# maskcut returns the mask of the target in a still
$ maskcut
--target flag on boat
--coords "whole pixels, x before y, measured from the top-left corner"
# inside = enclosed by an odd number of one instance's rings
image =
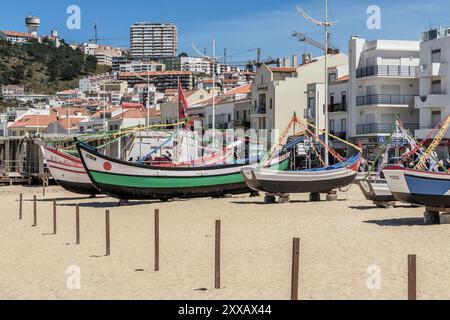
[[[179,113],[179,117],[180,121],[188,118],[188,113],[187,109],[188,107],[188,103],[184,94],[181,83],[182,82],[178,81],[178,97]]]

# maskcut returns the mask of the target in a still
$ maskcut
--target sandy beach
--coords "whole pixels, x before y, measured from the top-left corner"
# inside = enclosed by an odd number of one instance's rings
[[[294,195],[290,204],[263,205],[263,197],[253,198],[243,195],[228,199],[200,199],[169,202],[133,202],[128,207],[118,207],[115,199],[104,197],[90,199],[66,192],[57,186],[47,187],[45,199],[42,195],[42,188],[26,187],[0,187],[0,253],[0,299],[290,299],[292,237],[301,237],[299,299],[405,299],[407,295],[407,254],[417,254],[417,299],[450,299],[450,257],[447,246],[450,241],[450,225],[423,226],[423,209],[400,204],[396,208],[386,209],[375,208],[363,196],[358,187],[354,184],[347,193],[340,192],[338,202],[307,203],[307,195]],[[222,289],[214,290],[214,223],[216,219],[222,220]],[[154,272],[154,209],[160,209],[160,272]],[[68,266],[80,266],[81,276],[81,289],[74,290],[67,287]],[[370,275],[366,271],[372,265],[379,266],[381,273],[381,289],[371,291],[366,285]],[[105,257],[105,209],[111,211],[111,256]],[[80,203],[81,245],[75,245],[75,204]],[[38,226],[33,228],[33,194],[38,196]],[[57,199],[57,234],[53,235],[52,199]],[[23,220],[18,219],[19,193],[24,195]]]

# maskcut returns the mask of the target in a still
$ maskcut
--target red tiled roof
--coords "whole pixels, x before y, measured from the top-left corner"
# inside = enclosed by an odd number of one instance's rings
[[[119,77],[141,77],[152,76],[171,75],[190,75],[193,73],[189,71],[161,71],[157,72],[153,71],[148,71],[150,72],[123,72],[119,73]]]
[[[90,114],[84,108],[80,108],[72,107],[73,108],[65,107],[58,107],[50,109],[52,110],[50,111],[54,113],[59,117],[66,117],[68,112],[71,116],[77,116],[75,115],[80,114],[83,116],[87,116]]]
[[[83,120],[85,119],[81,118],[67,118],[65,119],[61,119],[55,122],[52,122],[58,124],[63,128],[67,130],[68,129],[76,128],[77,124]]]
[[[22,37],[37,38],[37,36],[29,33],[20,32],[7,30],[0,30],[0,32],[1,32],[8,36],[15,37]]]
[[[147,118],[148,116],[153,117],[160,116],[161,113],[160,110],[154,109],[147,109],[149,110],[143,109],[127,109],[122,112],[122,113],[111,118],[111,120],[128,119],[134,119]]]
[[[251,93],[251,84],[247,84],[233,89],[227,92],[225,95],[232,95],[243,94],[247,94]]]
[[[30,128],[43,127],[47,128],[49,124],[58,120],[56,116],[54,115],[28,115],[18,120],[8,127],[9,129],[22,128]]]

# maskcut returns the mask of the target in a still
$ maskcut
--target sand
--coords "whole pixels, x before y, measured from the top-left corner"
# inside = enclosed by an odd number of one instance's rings
[[[340,192],[338,202],[307,203],[307,195],[295,195],[289,204],[263,205],[263,198],[250,198],[246,195],[225,199],[200,199],[170,202],[134,202],[128,207],[117,207],[115,199],[105,197],[89,199],[69,193],[56,186],[48,187],[44,199],[41,188],[25,187],[0,187],[0,299],[290,299],[292,237],[301,237],[299,299],[405,299],[407,295],[407,254],[417,254],[417,275],[418,299],[450,299],[450,257],[448,246],[450,242],[450,225],[423,226],[423,208],[413,208],[401,204],[391,209],[376,208],[364,198],[355,184],[347,193]],[[214,224],[216,219],[222,219],[222,289],[214,290]],[[160,272],[154,272],[154,211],[160,208]],[[81,273],[80,290],[67,288],[68,266],[79,266]],[[367,288],[368,266],[379,266],[381,273],[381,288]],[[111,256],[105,257],[105,209],[111,210]],[[81,245],[75,245],[75,203],[81,204]],[[57,235],[52,234],[52,199],[57,199],[58,207]],[[38,226],[31,227],[33,220],[31,199],[35,193],[38,197]],[[24,194],[23,220],[18,220],[19,192]]]

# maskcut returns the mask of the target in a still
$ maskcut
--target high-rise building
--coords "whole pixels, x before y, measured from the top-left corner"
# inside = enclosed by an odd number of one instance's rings
[[[131,57],[142,57],[146,56],[155,57],[167,57],[176,56],[177,50],[177,28],[174,24],[168,23],[161,24],[161,23],[140,22],[132,25],[130,29],[130,41]]]

